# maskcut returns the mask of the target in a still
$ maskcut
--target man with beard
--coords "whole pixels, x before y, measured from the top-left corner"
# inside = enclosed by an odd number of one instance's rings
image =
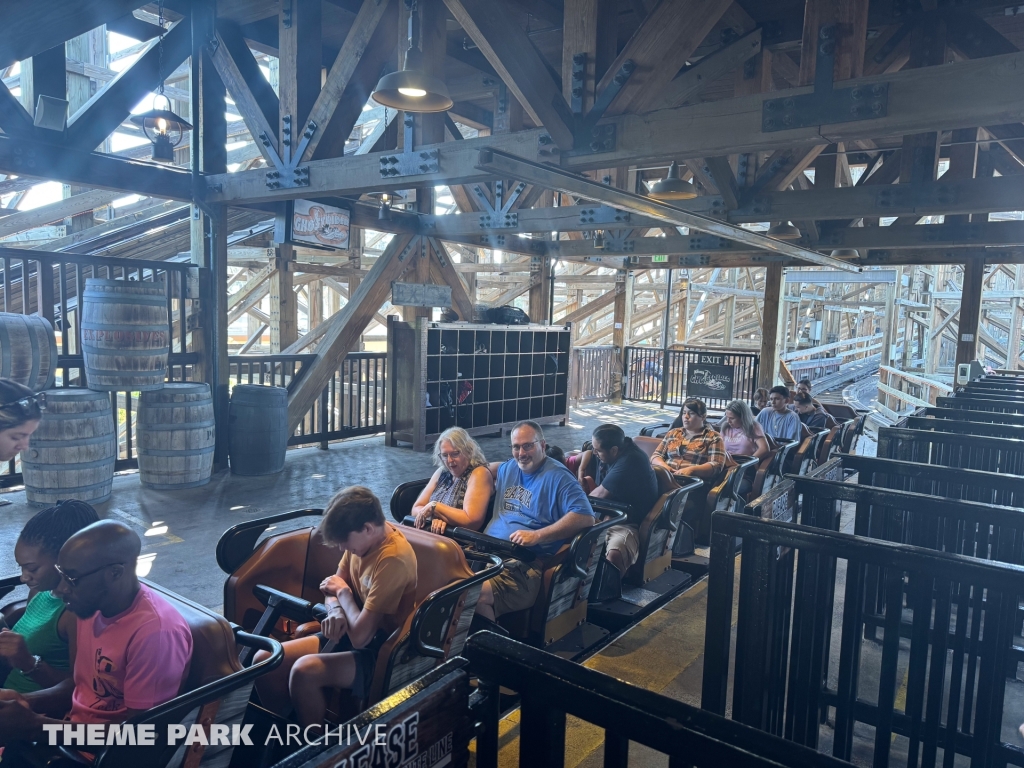
[[[533,421],[523,421],[514,426],[511,433],[512,460],[489,465],[496,480],[495,515],[484,533],[529,548],[541,557],[531,565],[515,560],[507,561],[504,572],[483,584],[477,608],[477,613],[490,620],[500,615],[532,607],[538,596],[543,576],[543,558],[553,555],[579,532],[595,524],[595,514],[585,493],[570,471],[562,464],[546,455],[547,446],[541,427]]]
[[[68,539],[60,551],[56,567],[62,578],[54,592],[78,618],[73,677],[54,687],[23,695],[7,693],[0,711],[0,732],[28,740],[41,737],[43,724],[63,722],[57,718],[69,710],[71,723],[115,724],[126,721],[177,696],[189,666],[192,652],[192,634],[184,618],[161,596],[137,580],[136,567],[142,544],[138,534],[118,522],[103,520],[86,527]]]

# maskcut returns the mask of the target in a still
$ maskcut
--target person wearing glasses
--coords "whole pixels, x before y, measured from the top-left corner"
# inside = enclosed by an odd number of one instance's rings
[[[62,579],[55,566],[61,547],[74,533],[99,520],[97,513],[89,504],[76,500],[67,500],[39,512],[24,525],[14,548],[15,558],[21,569],[21,582],[29,588],[29,600],[24,612],[12,628],[0,630],[0,676],[4,677],[3,688],[23,694],[54,686],[71,676],[70,659],[74,657],[77,626],[75,615],[66,609],[64,601],[52,593]]]
[[[534,421],[521,421],[513,427],[511,434],[512,459],[502,463],[492,463],[489,468],[496,479],[496,509],[484,533],[531,549],[542,559],[553,555],[579,532],[595,524],[595,514],[583,489],[566,467],[546,455],[547,444],[541,427]],[[477,608],[478,615],[492,621],[498,616],[532,607],[539,593],[543,577],[544,562],[525,563],[508,559],[504,572],[483,584]]]
[[[0,461],[11,461],[19,453],[29,447],[29,439],[39,425],[45,406],[45,398],[43,394],[37,394],[27,387],[9,379],[0,379]]]
[[[463,428],[453,427],[443,432],[434,444],[433,459],[437,469],[415,502],[412,512],[417,527],[422,528],[429,525],[433,532],[441,535],[449,524],[477,531],[483,527],[494,487],[485,456],[477,442]]]
[[[137,533],[115,521],[103,520],[87,526],[70,537],[61,549],[55,568],[61,578],[54,592],[78,618],[73,676],[52,687],[23,695],[7,691],[5,700],[30,707],[37,714],[28,722],[21,711],[20,732],[26,740],[40,738],[43,724],[63,722],[59,718],[69,711],[71,723],[100,724],[122,723],[176,697],[189,667],[192,653],[192,635],[187,622],[170,603],[137,579],[136,566],[142,543]],[[0,709],[0,730],[9,727],[9,707]]]

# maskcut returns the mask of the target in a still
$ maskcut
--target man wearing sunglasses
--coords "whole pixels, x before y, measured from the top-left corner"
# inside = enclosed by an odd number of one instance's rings
[[[62,722],[43,715],[60,717],[70,709],[71,723],[119,724],[177,696],[187,671],[192,651],[192,636],[188,624],[172,605],[138,580],[135,569],[142,542],[135,532],[116,521],[102,520],[87,527],[70,537],[61,549],[56,567],[62,578],[54,592],[78,618],[73,677],[52,688],[27,694],[16,702],[38,713],[35,723],[38,737],[44,723]],[[0,733],[5,732],[5,714],[0,707]]]

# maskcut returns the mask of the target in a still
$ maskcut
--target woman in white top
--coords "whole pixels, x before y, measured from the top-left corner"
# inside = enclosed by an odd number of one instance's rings
[[[738,455],[751,456],[759,460],[768,454],[770,449],[764,431],[754,417],[750,406],[742,400],[734,400],[726,406],[725,423],[722,428],[721,432],[727,451],[730,455]]]

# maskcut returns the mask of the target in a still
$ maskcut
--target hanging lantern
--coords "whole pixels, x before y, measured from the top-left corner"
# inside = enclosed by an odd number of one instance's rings
[[[770,237],[780,240],[797,240],[801,239],[802,235],[801,231],[789,221],[788,221],[771,227],[766,234]]]
[[[152,159],[159,162],[174,162],[174,148],[180,144],[186,131],[192,130],[193,126],[177,114],[170,110],[170,100],[160,92],[154,99],[153,109],[146,112],[131,116],[130,121],[141,127],[146,137],[153,145]],[[162,96],[166,103],[166,109],[156,109],[157,102]]]

